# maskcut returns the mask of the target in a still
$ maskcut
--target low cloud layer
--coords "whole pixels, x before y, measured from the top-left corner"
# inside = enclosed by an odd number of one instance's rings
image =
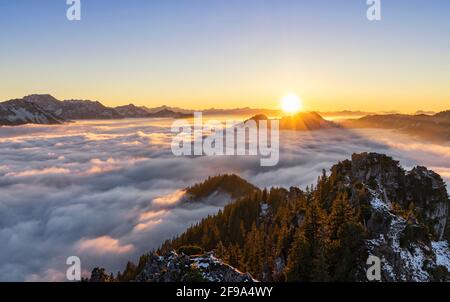
[[[281,186],[288,187],[293,185],[302,187],[315,182],[322,169],[328,169],[337,162],[350,157],[351,153],[368,151],[385,153],[399,160],[407,170],[418,164],[432,168],[450,182],[450,146],[422,143],[408,137],[387,131],[375,130],[354,131],[332,130],[307,133],[286,132],[281,135],[280,163],[274,167],[261,168],[258,157],[217,157],[179,158],[172,155],[170,147],[170,125],[168,121],[123,120],[102,122],[85,122],[59,126],[0,127],[0,243],[0,281],[40,280],[64,280],[67,256],[75,255],[81,257],[83,270],[87,273],[95,266],[103,266],[114,273],[123,268],[127,260],[136,260],[139,255],[159,246],[163,241],[181,232],[204,216],[217,212],[221,205],[217,202],[189,205],[178,203],[184,193],[182,189],[213,175],[226,172],[238,174],[260,187]]]

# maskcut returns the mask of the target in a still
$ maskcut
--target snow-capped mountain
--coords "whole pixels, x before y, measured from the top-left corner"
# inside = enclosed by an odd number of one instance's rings
[[[21,99],[17,99],[15,100],[11,100],[6,102],[0,103],[0,125],[6,125],[13,126],[27,124],[60,124],[64,122],[64,119],[58,117],[50,113],[39,106]]]
[[[157,111],[150,110],[144,107],[138,107],[132,104],[115,108],[107,107],[97,101],[83,100],[67,100],[61,101],[48,94],[35,94],[23,97],[25,98],[15,100],[14,110],[2,114],[7,117],[0,120],[0,125],[19,125],[29,123],[43,124],[68,121],[72,120],[95,119],[111,119],[134,118],[189,118],[193,116],[191,113],[177,112],[168,109],[164,106]],[[39,108],[40,115],[24,114],[29,110],[33,110],[30,108]],[[3,108],[9,106],[5,101]]]
[[[124,117],[118,113],[115,109],[107,107],[97,101],[83,100],[70,100],[60,101],[49,95],[31,95],[23,98],[24,100],[37,105],[56,116],[67,120],[82,119],[116,119]]]

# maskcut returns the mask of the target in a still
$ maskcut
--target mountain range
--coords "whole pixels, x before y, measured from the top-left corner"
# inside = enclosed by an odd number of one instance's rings
[[[65,100],[61,101],[50,95],[29,95],[20,99],[12,100],[0,103],[0,125],[16,126],[26,124],[61,124],[65,122],[73,120],[96,119],[146,118],[188,118],[193,116],[190,113],[176,112],[163,107],[159,110],[154,110],[143,107],[137,107],[131,104],[114,108],[105,106],[98,101],[84,100]]]
[[[279,120],[281,130],[294,130],[299,131],[325,129],[342,127],[347,128],[362,128],[393,129],[418,138],[439,142],[450,142],[450,111],[444,111],[437,113],[426,113],[420,112],[414,115],[402,114],[372,114],[368,112],[354,111],[326,112],[322,113],[314,112],[303,112],[290,116],[284,116],[277,110],[243,108],[229,109],[214,109],[202,110],[204,115],[254,115],[249,120],[261,121],[275,118]],[[105,106],[98,101],[82,100],[65,100],[61,101],[48,94],[38,95],[37,94],[0,103],[0,125],[15,126],[26,124],[60,124],[72,120],[95,119],[149,118],[188,118],[193,117],[193,110],[164,106],[154,108],[140,107],[131,104],[113,108]],[[323,116],[341,117],[339,122],[332,122],[323,118]],[[359,118],[347,119],[343,118],[360,116],[364,114],[368,114]]]
[[[83,100],[68,100],[60,101],[50,95],[30,95],[17,100],[0,103],[0,125],[19,125],[32,123],[33,124],[59,124],[72,120],[95,119],[147,118],[189,118],[193,116],[193,111],[165,106],[153,108],[148,108],[144,106],[139,107],[132,104],[116,107],[115,108],[107,107],[97,101]],[[302,112],[292,116],[288,116],[280,118],[280,129],[285,130],[312,130],[332,128],[338,127],[338,125],[322,118],[318,113],[312,112]],[[264,110],[245,108],[239,108],[237,109],[209,109],[201,112],[206,115],[215,115],[230,114],[237,115],[246,113],[265,112],[280,114],[277,110]],[[264,114],[258,113],[249,120],[269,120],[269,118]]]
[[[202,198],[220,189],[223,180],[224,186],[223,191],[229,192],[232,183],[244,184],[247,189],[239,192],[238,196],[215,215],[207,217],[178,236],[163,243],[160,248],[141,256],[137,265],[129,262],[125,269],[116,276],[107,274],[103,268],[94,268],[90,281],[101,281],[176,282],[181,281],[249,281],[253,280],[281,282],[286,281],[367,281],[366,270],[368,256],[376,256],[381,262],[381,280],[422,282],[429,281],[450,281],[450,218],[450,202],[445,183],[437,173],[420,166],[406,172],[392,157],[375,153],[360,153],[331,167],[329,175],[324,171],[315,185],[304,190],[294,187],[287,189],[283,188],[259,189],[237,176],[219,176],[193,186],[194,190],[193,198]]]
[[[406,134],[420,138],[440,142],[446,142],[450,141],[450,110],[430,115],[424,114],[409,115],[403,114],[374,115],[370,115],[357,119],[350,119],[341,123],[342,126],[349,128],[371,128],[394,129]]]
[[[14,126],[26,124],[61,124],[68,121],[74,120],[97,119],[145,118],[191,118],[196,110],[185,109],[177,107],[163,106],[152,108],[131,104],[112,108],[108,107],[97,101],[85,100],[59,100],[48,94],[34,94],[18,99],[2,102],[0,108],[0,125]],[[263,112],[267,114],[276,116],[281,113],[277,110],[244,108],[226,109],[219,109],[211,108],[201,111],[205,115],[251,115]]]

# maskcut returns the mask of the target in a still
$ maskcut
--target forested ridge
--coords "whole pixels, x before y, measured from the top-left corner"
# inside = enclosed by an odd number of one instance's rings
[[[257,191],[227,206],[215,216],[207,217],[178,237],[164,243],[158,252],[162,253],[188,245],[195,245],[207,250],[214,250],[217,256],[242,271],[249,272],[258,280],[279,281],[350,280],[355,277],[357,266],[349,264],[358,263],[366,256],[362,240],[364,236],[362,208],[350,205],[348,189],[333,190],[337,175],[327,177],[325,171],[315,185],[308,188],[305,192],[295,188],[288,190],[281,188],[273,188],[269,190]],[[363,187],[358,193],[360,200],[358,205],[367,203]]]

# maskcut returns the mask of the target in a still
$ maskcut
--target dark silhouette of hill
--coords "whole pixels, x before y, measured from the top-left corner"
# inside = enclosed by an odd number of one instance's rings
[[[440,142],[446,142],[450,141],[450,111],[445,111],[432,115],[421,114],[417,115],[396,114],[382,115],[370,115],[357,119],[345,120],[341,125],[347,128],[371,128],[394,129],[406,134],[420,138]]]

